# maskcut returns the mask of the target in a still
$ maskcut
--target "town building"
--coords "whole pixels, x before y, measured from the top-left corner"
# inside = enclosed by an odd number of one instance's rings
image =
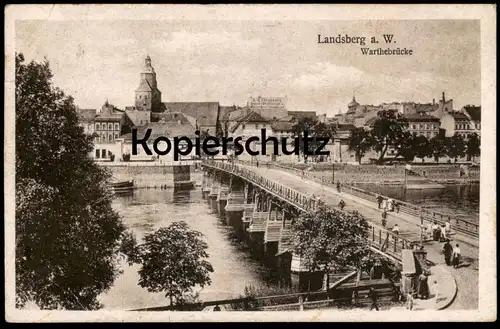
[[[95,109],[77,109],[77,113],[79,125],[83,128],[85,134],[89,135],[93,135],[94,131],[95,118],[97,114],[97,110]]]
[[[468,136],[476,131],[474,124],[467,115],[460,111],[454,111],[452,112],[445,112],[441,118],[441,126],[445,131],[445,136],[450,137],[454,135],[458,135],[464,138],[464,139],[468,139]]]
[[[434,116],[421,113],[417,113],[406,116],[405,116],[408,122],[408,131],[412,134],[418,136],[423,136],[429,139],[436,137],[439,133],[440,127],[440,119]]]
[[[159,122],[153,122],[140,126],[136,127],[137,131],[137,139],[143,139],[146,135],[148,128],[151,132],[147,142],[148,147],[153,153],[149,156],[141,145],[137,145],[137,154],[132,154],[132,133],[123,134],[120,139],[121,152],[122,156],[121,161],[157,161],[160,163],[170,163],[174,161],[173,140],[176,137],[186,137],[190,139],[193,146],[191,154],[184,156],[180,156],[178,160],[191,160],[195,154],[194,150],[196,135],[196,119],[179,112],[172,112],[164,115]],[[169,139],[171,148],[169,153],[164,155],[160,155],[155,152],[153,146],[156,138],[164,137]],[[168,148],[166,141],[161,141],[157,143],[157,148],[162,151]],[[186,146],[186,142],[180,142],[181,149]]]
[[[480,134],[481,128],[481,106],[467,105],[462,108],[462,112],[468,117],[471,122],[471,128],[476,131],[476,133]]]
[[[247,106],[249,110],[259,114],[262,117],[268,120],[279,119],[288,115],[286,108],[287,97],[264,97],[260,96],[258,97],[249,97],[247,102]]]

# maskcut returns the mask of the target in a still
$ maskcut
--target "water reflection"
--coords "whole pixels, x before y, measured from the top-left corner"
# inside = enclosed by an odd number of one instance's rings
[[[208,246],[209,259],[215,271],[211,274],[212,284],[201,291],[200,296],[202,300],[211,300],[237,297],[242,294],[246,285],[263,283],[267,276],[267,271],[258,263],[250,258],[250,254],[244,245],[236,240],[233,236],[231,228],[223,224],[221,220],[209,211],[209,207],[206,201],[202,199],[200,190],[176,190],[143,189],[135,191],[134,195],[118,196],[114,202],[114,207],[122,217],[125,225],[135,233],[139,241],[143,239],[145,234],[150,233],[175,221],[185,220],[190,227],[203,233]],[[169,304],[163,294],[149,292],[138,285],[138,272],[139,266],[129,266],[123,262],[122,267],[123,273],[115,282],[114,287],[100,299],[107,309],[128,309],[157,306]]]
[[[410,202],[414,204],[420,205],[426,208],[431,208],[443,212],[457,216],[472,218],[478,220],[479,216],[479,184],[453,185],[445,185],[444,189],[409,190],[405,190],[404,186],[388,186],[373,184],[362,184],[355,184],[364,189],[393,198]]]

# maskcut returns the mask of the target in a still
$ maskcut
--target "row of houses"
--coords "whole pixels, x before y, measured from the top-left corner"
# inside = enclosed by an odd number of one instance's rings
[[[405,117],[408,121],[408,129],[411,133],[424,136],[428,138],[433,138],[443,131],[446,137],[450,137],[454,135],[459,135],[465,139],[474,133],[480,134],[481,124],[481,106],[467,105],[456,112],[453,107],[453,99],[446,99],[443,91],[442,98],[437,104],[434,98],[432,102],[426,104],[411,102],[401,102],[385,103],[378,105],[362,105],[357,102],[355,98],[348,104],[348,108],[345,114],[337,116],[337,119],[343,122],[350,123],[358,127],[371,127],[377,118],[379,111],[394,111]]]
[[[350,161],[353,155],[348,152],[347,141],[351,129],[362,126],[369,128],[375,121],[380,110],[394,110],[408,118],[410,132],[432,138],[444,129],[447,135],[460,134],[466,138],[470,133],[480,131],[480,106],[467,106],[459,111],[453,111],[453,100],[445,100],[445,94],[438,103],[423,104],[409,103],[393,103],[377,105],[361,105],[354,99],[349,105],[346,113],[330,117],[319,115],[314,111],[287,111],[287,97],[250,97],[245,106],[225,106],[216,101],[198,102],[162,102],[155,71],[151,63],[151,58],[147,56],[140,75],[139,85],[135,92],[134,105],[120,109],[106,101],[100,109],[79,109],[80,122],[86,133],[93,135],[95,148],[91,156],[98,161],[149,161],[168,162],[173,161],[172,152],[166,155],[148,154],[139,146],[137,154],[132,154],[132,128],[137,129],[139,138],[144,136],[148,128],[151,132],[148,144],[152,150],[153,141],[158,137],[166,137],[170,139],[183,136],[195,140],[197,130],[203,135],[222,136],[241,136],[245,138],[252,136],[260,136],[262,128],[266,130],[266,135],[280,138],[291,136],[296,123],[305,118],[309,118],[328,124],[335,124],[338,133],[328,146],[331,154],[325,161]],[[257,159],[290,162],[301,161],[300,157],[293,155],[284,155],[281,151],[277,154],[270,152],[261,156],[241,155],[240,159],[251,160]],[[253,149],[261,149],[261,144],[256,142]],[[183,159],[192,159],[191,155]]]

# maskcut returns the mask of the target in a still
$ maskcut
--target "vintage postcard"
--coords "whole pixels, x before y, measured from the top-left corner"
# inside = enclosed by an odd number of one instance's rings
[[[496,321],[496,6],[486,5],[81,5],[8,5],[5,9],[5,186],[5,313],[8,322],[267,321]]]

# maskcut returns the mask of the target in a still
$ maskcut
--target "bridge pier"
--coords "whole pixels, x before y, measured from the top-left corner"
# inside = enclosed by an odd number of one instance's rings
[[[227,221],[225,208],[227,204],[227,200],[229,189],[227,186],[222,185],[219,189],[218,191],[217,200],[216,207],[217,205],[217,212],[220,218],[227,224]]]

